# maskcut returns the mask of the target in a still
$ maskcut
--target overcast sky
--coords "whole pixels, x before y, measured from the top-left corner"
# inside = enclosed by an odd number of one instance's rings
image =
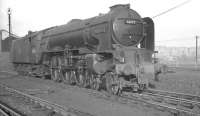
[[[8,29],[8,24],[7,9],[10,7],[12,10],[12,30],[16,35],[23,36],[27,33],[28,30],[36,31],[53,26],[57,25],[61,25],[66,23],[70,20],[74,18],[78,18],[83,19],[92,17],[96,16],[100,13],[106,13],[109,11],[109,7],[116,4],[125,4],[130,3],[132,9],[136,10],[142,17],[152,17],[187,0],[0,0],[0,29]],[[155,25],[155,33],[156,45],[175,46],[195,46],[195,35],[200,35],[200,0],[192,0],[184,5],[174,10],[154,19]]]

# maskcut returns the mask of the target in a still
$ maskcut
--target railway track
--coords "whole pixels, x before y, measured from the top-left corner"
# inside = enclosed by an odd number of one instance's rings
[[[199,108],[195,107],[197,109],[192,108],[188,106],[189,103],[187,104],[183,102],[180,105],[176,104],[177,101],[178,103],[177,99],[172,97],[173,98],[169,99],[168,96],[158,96],[161,98],[157,98],[159,97],[155,95],[157,94],[152,94],[145,92],[140,94],[136,93],[122,92],[124,93],[119,96],[113,96],[108,94],[93,92],[89,92],[90,94],[95,96],[99,98],[102,98],[107,100],[116,101],[122,104],[126,104],[132,106],[136,104],[140,104],[145,107],[149,108],[153,108],[160,111],[164,112],[168,112],[169,113],[173,116],[200,116]],[[189,101],[192,103],[194,103],[197,101],[191,101],[193,100]],[[180,99],[183,101],[188,101],[185,99]],[[179,98],[179,102],[181,102],[180,100]]]
[[[117,96],[113,97],[115,102],[116,101],[120,103],[132,105],[137,103],[138,104],[139,103],[145,106],[159,110],[164,112],[168,112],[175,116],[200,116],[200,110],[199,112],[200,106],[200,97],[188,94],[179,93],[173,92],[164,91],[152,89],[148,89],[140,94],[136,93],[122,92],[124,93],[120,96]],[[46,103],[43,99],[41,104],[42,104],[50,109],[52,109],[59,113],[64,115],[68,113],[63,113],[70,110],[69,109],[63,108],[61,106],[57,105],[55,106],[49,105],[45,105],[49,103]],[[94,96],[108,100],[113,100],[111,96],[111,95],[106,94],[104,93],[91,90],[88,91],[88,88],[87,90],[83,89],[85,91]],[[7,87],[6,87],[2,86],[8,90],[12,89]],[[74,87],[69,85],[68,85],[64,85],[68,87]],[[39,100],[31,100],[34,101],[41,101]],[[0,87],[2,87],[1,84]],[[60,109],[59,109],[60,107],[62,108]],[[86,114],[87,115],[83,114],[85,115],[90,116]]]
[[[146,93],[152,94],[150,93],[155,94],[163,95],[168,96],[169,96],[182,99],[192,100],[198,102],[200,102],[200,96],[188,94],[174,92],[159,90],[151,89],[147,89],[149,90],[146,90]]]
[[[53,103],[50,102],[39,98],[34,96],[29,95],[27,94],[14,89],[6,86],[7,85],[1,84],[0,85],[1,94],[5,93],[15,97],[21,100],[23,100],[32,104],[39,105],[40,105],[41,109],[46,109],[50,111],[51,111],[51,113],[61,116],[94,116],[92,115],[91,114],[80,111],[73,108],[66,107]],[[12,114],[15,114],[10,116],[23,116],[21,115],[17,115],[17,113],[13,113],[15,112],[8,108],[7,108],[3,105],[0,104],[3,108],[2,110],[1,108],[2,113],[4,113],[8,112]],[[5,116],[7,116],[6,114]]]
[[[186,108],[196,112],[200,113],[200,96],[199,96],[188,94],[173,92],[158,90],[152,89],[150,89],[145,92],[144,91],[144,95],[148,96],[152,96],[157,99],[154,99],[159,102],[162,102],[174,105],[180,108]]]
[[[158,90],[153,89],[149,89],[144,92],[140,94],[131,93],[123,94],[122,97],[132,100],[138,101],[144,103],[149,106],[163,111],[167,111],[175,115],[184,116],[200,116],[200,96],[198,96],[187,94],[173,92]]]
[[[0,102],[0,116],[25,116],[14,109]]]
[[[121,97],[125,98],[129,100],[137,101],[141,103],[146,106],[157,109],[158,110],[165,112],[168,112],[175,116],[200,116],[200,113],[198,111],[196,112],[193,110],[189,108],[177,106],[177,105],[172,104],[172,102],[168,103],[170,102],[162,102],[158,101],[156,97],[153,95],[142,94],[138,94],[126,93],[128,94],[123,94]],[[166,97],[161,98],[163,99]]]

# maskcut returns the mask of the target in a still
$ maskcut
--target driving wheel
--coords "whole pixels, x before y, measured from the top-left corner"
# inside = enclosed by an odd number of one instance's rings
[[[119,84],[117,80],[117,76],[116,78],[111,72],[109,72],[105,74],[106,85],[106,89],[110,94],[117,95],[119,92],[119,88],[120,90],[119,85]]]

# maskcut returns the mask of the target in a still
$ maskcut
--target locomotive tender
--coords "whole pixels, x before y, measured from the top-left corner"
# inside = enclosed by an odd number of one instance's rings
[[[12,63],[17,71],[24,74],[45,77],[49,76],[53,81],[64,81],[65,83],[78,85],[82,87],[89,87],[98,90],[102,88],[113,94],[117,94],[123,90],[127,89],[133,91],[144,90],[148,85],[148,79],[153,77],[154,71],[152,60],[152,55],[154,51],[154,24],[151,18],[143,18],[135,11],[131,9],[129,4],[123,5],[119,4],[111,7],[109,12],[95,17],[83,20],[78,19],[74,19],[64,25],[52,27],[50,28],[35,32],[30,32],[24,37],[13,41],[10,54]]]

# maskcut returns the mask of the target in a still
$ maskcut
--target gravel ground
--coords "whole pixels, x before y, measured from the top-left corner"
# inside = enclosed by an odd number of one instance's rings
[[[3,83],[11,87],[18,89],[22,91],[33,95],[55,103],[69,107],[98,116],[166,116],[170,114],[162,112],[151,108],[143,107],[142,106],[137,104],[129,106],[130,105],[119,103],[113,100],[109,100],[98,98],[97,97],[92,95],[93,94],[88,94],[88,91],[93,91],[91,90],[87,90],[82,88],[67,86],[61,83],[56,83],[49,80],[44,80],[37,78],[21,77],[18,76],[10,77],[4,74],[0,73],[2,76],[0,77],[1,83]]]
[[[7,95],[5,96],[0,96],[0,101],[15,109],[18,109],[16,110],[25,116],[48,116],[46,115],[51,116],[49,115],[54,116],[60,116],[58,115],[54,115],[55,113],[49,110],[43,108],[43,109],[38,105],[34,105],[27,102],[25,102],[17,98]]]
[[[159,75],[160,82],[152,82],[156,85],[156,89],[160,89],[170,91],[179,92],[189,94],[199,95],[200,97],[200,72],[199,70],[183,69],[172,69],[172,72],[170,73],[163,74]]]

